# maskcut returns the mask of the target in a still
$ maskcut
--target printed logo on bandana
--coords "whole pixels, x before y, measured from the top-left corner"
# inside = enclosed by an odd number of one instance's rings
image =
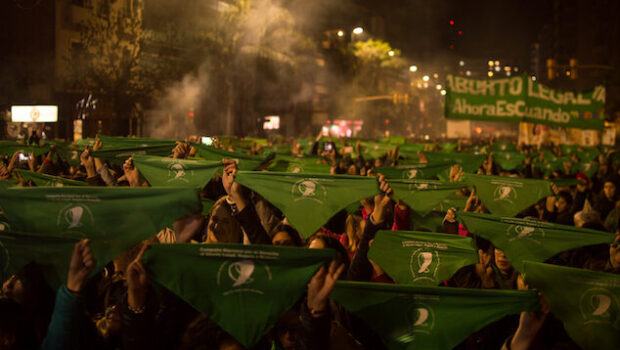
[[[93,229],[94,219],[92,213],[88,207],[82,204],[77,203],[73,203],[66,206],[60,210],[57,220],[57,225],[62,228],[69,230],[80,232],[84,229]]]
[[[10,225],[8,223],[0,221],[0,231],[6,231],[10,230]]]
[[[505,156],[506,160],[510,160],[511,158],[511,154],[506,154]],[[503,146],[504,148],[506,147],[504,146]]]
[[[233,262],[230,260],[226,260],[219,268],[217,276],[217,284],[227,290],[222,293],[224,296],[234,293],[247,292],[261,295],[265,293],[252,286],[256,280],[268,281],[272,280],[271,271],[267,265],[258,264],[251,260],[241,260]]]
[[[413,309],[410,313],[412,317],[412,321],[411,324],[413,328],[413,333],[423,333],[427,334],[431,333],[435,326],[435,317],[434,312],[432,308],[425,304],[416,302]]]
[[[8,251],[2,242],[1,240],[0,243],[0,272],[3,276],[0,277],[7,277],[9,276],[4,276],[7,272],[10,262],[10,256]]]
[[[591,288],[582,294],[580,301],[580,310],[585,324],[597,323],[602,324],[608,324],[617,329],[620,329],[620,305],[616,296],[610,291],[604,288]]]
[[[298,166],[296,167],[294,167],[291,172],[294,173],[299,173],[303,171],[303,168]]]
[[[423,172],[421,169],[411,168],[413,169],[408,169],[402,172],[402,178],[405,179],[414,179],[418,177],[422,177],[423,176]]]
[[[179,181],[186,182],[184,183],[189,183],[189,181],[186,177],[188,174],[193,177],[193,171],[187,172],[184,164],[177,162],[171,161],[168,166],[168,178],[169,176],[168,182]]]
[[[430,281],[434,281],[440,264],[440,260],[437,251],[420,248],[413,252],[410,259],[410,270],[412,278],[412,281],[426,280]]]
[[[584,171],[589,171],[591,168],[592,164],[590,163],[585,163],[584,166]]]
[[[292,186],[291,193],[295,197],[294,201],[305,200],[311,200],[315,201],[320,204],[323,204],[327,194],[327,192],[324,186],[320,184],[317,180],[313,179],[306,178],[298,181]]]
[[[54,180],[53,180],[51,181],[50,181],[45,184],[46,186],[57,187],[64,187],[64,184],[62,182]]]
[[[76,150],[72,151],[71,152],[71,159],[73,160],[77,160],[78,158],[78,151],[74,151]]]
[[[512,225],[508,227],[506,234],[507,234],[508,240],[510,242],[516,240],[529,240],[540,245],[543,238],[544,240],[545,232],[541,228],[529,226],[519,225]]]
[[[518,197],[514,188],[510,186],[505,186],[499,185],[501,186],[497,186],[494,192],[494,201],[506,201],[511,203]]]

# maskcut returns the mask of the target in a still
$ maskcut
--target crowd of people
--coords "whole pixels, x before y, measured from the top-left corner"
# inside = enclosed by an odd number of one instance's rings
[[[221,158],[222,168],[200,192],[200,197],[215,202],[207,214],[200,212],[181,218],[110,262],[100,271],[95,270],[96,262],[88,238],[76,243],[70,261],[66,282],[54,291],[35,260],[3,282],[0,304],[0,349],[244,349],[242,345],[207,315],[198,311],[174,293],[152,282],[141,258],[152,244],[196,243],[201,244],[232,243],[334,249],[336,259],[318,270],[308,283],[306,293],[252,349],[386,349],[384,341],[373,332],[372,328],[328,298],[337,280],[396,283],[367,255],[378,230],[428,230],[416,224],[415,215],[405,202],[393,199],[393,191],[380,169],[412,163],[428,163],[426,152],[442,151],[440,144],[424,144],[419,151],[404,153],[405,145],[387,144],[385,152],[368,152],[371,142],[367,140],[333,139],[320,136],[312,140],[269,140],[264,143],[244,140],[216,140],[211,147],[253,156],[269,152],[273,147],[286,148],[286,159],[311,159],[330,168],[330,173],[378,177],[380,194],[361,201],[356,210],[339,212],[308,238],[304,238],[279,210],[258,194],[236,182],[238,162],[233,159]],[[517,217],[616,233],[616,242],[620,241],[620,165],[616,161],[617,149],[596,149],[597,155],[586,162],[596,164],[598,170],[589,174],[578,170],[582,162],[576,150],[568,155],[563,147],[551,145],[542,148],[492,140],[476,143],[460,140],[449,147],[452,154],[476,153],[487,155],[475,173],[517,178],[574,179],[574,185],[552,185],[553,194],[521,212]],[[15,169],[22,169],[86,183],[91,186],[149,186],[130,156],[121,165],[93,156],[106,145],[104,140],[97,138],[80,150],[78,166],[62,156],[61,147],[77,149],[77,145],[50,144],[49,153],[24,157],[20,151],[2,159],[0,166],[0,187],[37,185]],[[446,209],[441,225],[443,233],[474,237],[480,262],[463,268],[438,286],[444,288],[511,289],[524,290],[530,288],[501,250],[489,241],[471,234],[457,219],[459,212],[489,213],[472,188],[465,184],[455,194],[463,198],[465,206]],[[472,334],[458,345],[456,349],[579,349],[541,295],[540,310],[505,317]],[[616,274],[620,273],[620,247],[617,243],[582,247],[561,253],[550,259],[548,263]],[[508,170],[495,161],[495,151],[501,143],[525,157],[519,166]],[[168,157],[179,159],[200,158],[196,144],[189,139],[175,142]],[[464,164],[454,163],[445,182],[459,183],[464,172]],[[548,163],[550,155],[564,163],[549,172],[538,163]],[[268,171],[273,160],[262,165],[254,171]],[[243,308],[227,312],[244,313]]]

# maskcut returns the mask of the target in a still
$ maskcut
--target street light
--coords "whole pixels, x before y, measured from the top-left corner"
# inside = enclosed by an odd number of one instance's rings
[[[411,65],[409,68],[410,71],[412,72],[416,72],[418,69],[419,68],[415,65]]]
[[[494,64],[495,63],[491,60],[488,61],[488,66],[492,67]]]
[[[357,27],[353,29],[353,34],[359,35],[363,33],[364,31],[362,27]]]
[[[491,71],[489,71],[488,74],[489,77],[493,77],[494,73]]]
[[[442,96],[446,95],[446,90],[442,89],[440,92],[440,93]]]
[[[462,60],[460,61],[459,62],[459,66],[464,66],[465,64],[466,63]]]
[[[442,85],[441,84],[437,84],[436,87],[437,90],[442,90]]]
[[[422,77],[423,81],[428,82],[430,78],[428,77],[430,76],[426,75]]]
[[[344,36],[344,32],[341,30],[340,29],[337,33],[338,37],[342,37]]]
[[[388,53],[389,56],[392,57],[396,54],[395,53],[393,50],[390,50]]]

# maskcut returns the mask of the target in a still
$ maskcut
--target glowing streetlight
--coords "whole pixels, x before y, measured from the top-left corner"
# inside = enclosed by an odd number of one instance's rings
[[[437,84],[436,87],[437,90],[442,90],[442,85],[441,84]]]
[[[499,66],[500,65],[500,61],[499,60],[495,60],[494,64],[496,65],[494,66]]]
[[[471,71],[468,70],[465,72],[466,76],[471,76]]]
[[[494,68],[496,72],[500,72],[501,71],[501,67],[498,65],[494,67]]]
[[[422,79],[424,80],[422,81],[428,82],[430,78],[429,77],[428,75],[424,75]]]
[[[494,64],[495,63],[491,60],[488,61],[488,66],[492,67]]]
[[[419,68],[415,65],[411,65],[409,68],[410,71],[412,72],[416,72],[418,69]]]
[[[441,95],[444,96],[446,95],[446,90],[442,89],[440,92]]]
[[[338,37],[343,37],[344,35],[344,31],[340,30],[337,32]]]
[[[357,27],[353,29],[353,34],[359,35],[363,33],[364,31],[362,27]]]
[[[436,80],[439,76],[437,73],[434,73],[433,76]]]
[[[388,53],[389,56],[392,57],[396,54],[395,53],[393,50],[390,50]]]
[[[494,75],[492,71],[489,71],[488,74],[489,77],[493,77],[493,75]]]
[[[464,66],[465,64],[466,63],[462,60],[460,61],[459,62],[459,66]]]
[[[532,76],[531,79],[532,77],[532,81],[536,81],[537,80],[536,76]]]

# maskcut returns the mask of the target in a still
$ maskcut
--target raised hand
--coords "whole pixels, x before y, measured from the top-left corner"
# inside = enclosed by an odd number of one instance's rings
[[[242,186],[235,182],[236,175],[238,170],[237,162],[235,160],[227,159],[222,160],[224,166],[222,179],[222,183],[225,190],[231,200],[237,205],[237,209],[240,211],[244,209],[247,203],[247,201],[243,195],[242,190]]]
[[[335,286],[336,282],[343,271],[344,271],[345,265],[334,260],[333,259],[328,268],[322,266],[315,274],[308,285],[307,305],[311,315],[317,317],[322,315],[327,310],[328,298]]]
[[[85,239],[75,244],[73,253],[71,259],[68,274],[66,287],[73,293],[80,293],[85,283],[87,278],[93,270],[96,264],[96,261],[92,253],[89,239]]]
[[[132,156],[124,162],[123,167],[124,174],[119,180],[120,182],[123,178],[128,181],[131,187],[141,187],[140,179],[140,175],[138,169],[134,166]]]
[[[389,185],[386,181],[385,176],[379,175],[378,182],[379,180],[379,186],[381,193],[374,197],[374,209],[371,215],[371,219],[377,224],[382,223],[386,220],[386,214],[390,211],[386,209],[391,206],[393,191]]]
[[[142,257],[149,245],[144,243],[139,253],[133,262],[128,266],[126,279],[127,283],[128,291],[127,295],[129,308],[133,311],[136,312],[144,308],[146,301],[146,297],[149,280],[144,266],[141,261]]]

